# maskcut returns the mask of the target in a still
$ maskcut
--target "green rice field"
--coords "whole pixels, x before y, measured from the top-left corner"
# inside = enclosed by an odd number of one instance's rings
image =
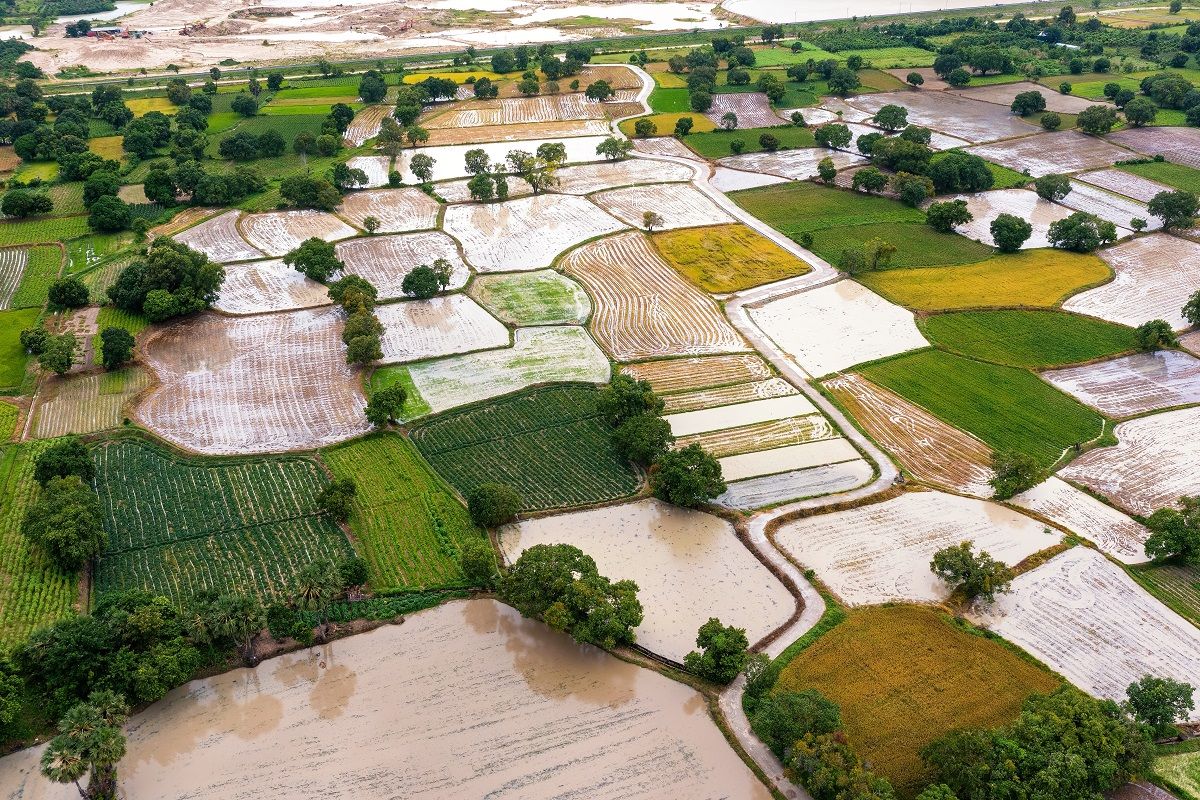
[[[954,353],[1003,365],[1036,368],[1053,367],[1088,361],[1133,350],[1138,346],[1133,329],[1100,320],[1059,311],[997,310],[936,314],[918,321],[923,333],[933,344]]]

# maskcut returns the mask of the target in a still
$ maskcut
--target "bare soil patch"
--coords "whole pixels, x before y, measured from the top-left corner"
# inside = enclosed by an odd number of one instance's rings
[[[375,285],[382,299],[403,297],[402,283],[405,276],[413,269],[422,264],[430,265],[439,258],[449,261],[452,266],[449,288],[461,288],[468,280],[470,272],[460,256],[454,239],[438,231],[427,231],[418,233],[358,238],[338,243],[335,247],[337,255],[345,264],[347,273],[361,276]]]
[[[345,218],[360,228],[364,228],[364,220],[371,215],[380,221],[379,233],[396,233],[435,228],[441,205],[418,188],[397,188],[354,192],[347,194],[338,210]]]
[[[1090,136],[1071,130],[1043,133],[1012,140],[974,146],[967,151],[1020,172],[1027,172],[1034,177],[1055,173],[1067,173],[1111,167],[1114,163],[1131,158],[1131,152],[1099,137]]]
[[[355,236],[358,232],[332,214],[306,209],[251,214],[241,219],[239,226],[247,242],[271,256],[282,256],[296,248],[307,239],[315,237],[328,242]]]

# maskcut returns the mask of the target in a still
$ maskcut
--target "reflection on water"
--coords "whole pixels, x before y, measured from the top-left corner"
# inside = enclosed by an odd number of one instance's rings
[[[577,643],[493,600],[456,602],[412,616],[406,622],[189,684],[135,717],[129,726],[129,752],[120,769],[122,791],[129,800],[287,797],[358,798],[533,798],[765,798],[769,796],[708,720],[705,699],[691,689]],[[0,759],[0,798],[67,800],[77,796],[73,787],[49,784],[37,775],[38,749]]]

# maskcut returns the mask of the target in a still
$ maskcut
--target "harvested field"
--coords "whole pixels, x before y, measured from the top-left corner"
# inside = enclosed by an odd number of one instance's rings
[[[381,339],[383,357],[379,363],[398,363],[508,346],[510,342],[509,330],[467,295],[456,293],[423,300],[413,300],[377,306],[374,313],[385,329]]]
[[[647,236],[633,232],[589,243],[570,253],[561,263],[562,269],[579,280],[590,290],[595,308],[589,327],[603,347],[617,360],[626,361],[664,355],[698,355],[747,350],[746,345],[711,300],[681,278],[653,249]]]
[[[1200,408],[1189,408],[1140,418],[1118,424],[1114,431],[1119,443],[1115,446],[1095,449],[1079,457],[1060,472],[1061,477],[1083,485],[1110,499],[1118,506],[1135,514],[1148,515],[1159,508],[1174,504],[1180,496],[1200,494],[1200,473],[1191,467],[1195,461],[1195,443],[1200,435]]]
[[[930,349],[865,366],[860,371],[864,377],[897,393],[951,425],[976,436],[996,450],[1013,450],[1032,456],[1044,467],[1051,467],[1070,448],[1100,437],[1105,423],[1099,415],[1044,382],[1027,370],[982,362],[937,350]]]
[[[1188,327],[1189,323],[1182,317],[1181,310],[1187,299],[1200,283],[1200,244],[1166,234],[1157,233],[1119,244],[1101,251],[1099,255],[1110,265],[1117,275],[1113,281],[1075,296],[1063,304],[1063,308],[1135,327],[1151,319],[1164,319],[1177,330]]]
[[[1113,272],[1099,257],[1089,254],[1078,254],[1055,249],[1044,249],[997,256],[975,264],[917,269],[895,269],[858,275],[856,279],[890,301],[918,310],[938,311],[989,306],[1053,307],[1085,287],[1099,284],[1109,279]]]
[[[315,497],[328,481],[316,463],[304,458],[258,459],[230,463],[180,457],[142,440],[128,439],[105,444],[92,451],[97,470],[95,482],[110,543],[98,566],[95,590],[98,594],[140,588],[184,603],[198,591],[248,591],[264,601],[291,595],[298,570],[318,557],[340,559],[354,553],[336,523],[315,508]]]
[[[276,259],[263,261],[247,262],[229,265],[225,269],[225,279],[213,308],[226,313],[239,315],[291,310],[326,305],[331,302],[325,286],[308,278],[304,274]]]
[[[634,139],[634,147],[636,151],[651,155],[662,155],[683,158],[698,161],[702,161],[699,156],[673,136],[664,135],[645,139]],[[668,133],[664,131],[660,133]]]
[[[1155,196],[1164,191],[1170,191],[1171,187],[1123,170],[1114,168],[1088,172],[1077,176],[1076,180],[1085,182],[1143,203],[1147,203]],[[1148,223],[1162,225],[1148,214],[1143,217]]]
[[[148,233],[151,238],[158,236],[174,236],[189,227],[197,223],[210,218],[220,213],[217,209],[198,207],[188,207],[175,214],[168,222],[152,227]]]
[[[851,443],[843,438],[838,437],[811,442],[789,445],[773,449],[727,456],[719,459],[724,478],[729,482],[769,475],[775,475],[824,465],[861,460],[859,453]]]
[[[1117,146],[1104,139],[1069,130],[1043,133],[1012,140],[974,146],[967,151],[1020,172],[1026,171],[1034,177],[1055,173],[1067,173],[1111,167],[1115,162],[1131,158],[1130,151]]]
[[[377,188],[387,186],[389,182],[389,174],[391,162],[391,158],[387,156],[356,156],[345,161],[349,169],[361,169],[367,175],[367,182],[363,188]]]
[[[1146,230],[1156,230],[1161,228],[1161,221],[1149,213],[1148,209],[1145,205],[1081,181],[1071,181],[1072,191],[1058,202],[1068,208],[1093,214],[1128,230],[1132,230],[1132,219],[1141,219],[1147,223]],[[1117,235],[1124,235],[1126,230],[1119,230]]]
[[[475,100],[457,104],[444,113],[438,114],[424,121],[421,125],[431,131],[436,129],[525,125],[574,120],[604,119],[603,104],[589,100],[581,93],[554,94],[527,97]]]
[[[818,413],[816,407],[803,395],[794,393],[734,404],[704,408],[698,410],[667,414],[664,418],[671,427],[672,433],[679,437],[749,425],[796,416]]]
[[[253,670],[237,670],[187,684],[131,720],[128,753],[121,772],[122,790],[133,797],[214,797],[230,791],[230,780],[241,786],[271,785],[284,797],[486,797],[498,800],[583,796],[592,800],[649,800],[667,797],[722,797],[767,800],[772,796],[734,752],[710,718],[705,697],[692,688],[573,640],[493,599],[457,602],[409,616],[403,626],[386,625],[374,631],[266,661]],[[39,748],[0,761],[0,794],[68,800],[75,787],[49,784],[38,772]],[[489,753],[478,765],[463,771],[460,753]],[[381,697],[402,697],[402,702],[380,702]]]
[[[900,461],[903,467],[919,479],[957,491],[983,497],[991,497],[991,448],[978,439],[947,424],[920,407],[856,374],[849,374],[826,380],[824,385],[877,442]]]
[[[463,583],[457,556],[463,543],[479,536],[463,506],[429,468],[408,439],[394,432],[385,432],[321,451],[321,456],[336,478],[355,480],[357,490],[348,521],[361,554],[370,568],[370,587],[375,591],[427,588]]]
[[[10,308],[13,297],[22,279],[29,257],[29,250],[25,248],[6,248],[0,250],[0,311]]]
[[[643,215],[646,211],[655,211],[665,220],[657,229],[666,231],[680,228],[723,224],[735,222],[734,218],[697,189],[689,184],[662,184],[664,185],[640,186],[611,190],[592,195],[591,199],[602,208],[632,227],[642,227]]]
[[[696,632],[710,617],[718,617],[725,624],[744,628],[751,643],[760,640],[790,618],[796,602],[784,587],[739,540],[730,522],[702,512],[678,508],[651,498],[632,503],[525,521],[501,528],[501,546],[510,563],[533,545],[565,543],[576,546],[595,559],[599,572],[613,580],[632,579],[637,585],[646,616],[637,630],[638,643],[660,655],[679,661],[695,647]]]
[[[746,225],[735,224],[696,229],[663,232],[652,239],[662,257],[683,275],[705,291],[717,293],[732,292],[808,273],[812,267]]]
[[[820,441],[837,437],[837,433],[826,418],[818,414],[807,416],[793,417],[677,438],[677,446],[682,447],[692,444],[698,444],[716,458],[763,450],[767,450]]]
[[[481,271],[509,271],[538,269],[550,266],[560,253],[588,239],[622,230],[625,226],[580,196],[539,195],[500,203],[451,207],[446,210],[443,229],[461,242],[468,262]]]
[[[728,355],[720,356],[659,360],[627,365],[621,368],[620,373],[649,382],[656,393],[666,394],[765,379],[772,375],[771,369],[759,355]]]
[[[143,357],[159,376],[160,383],[134,410],[140,422],[177,445],[208,454],[257,453],[314,448],[362,434],[371,428],[362,413],[365,402],[354,371],[347,365],[340,335],[343,320],[340,312],[331,309],[234,318],[205,314],[174,324],[140,345]]]
[[[723,114],[732,113],[736,114],[738,127],[747,129],[764,128],[782,125],[785,121],[773,110],[765,94],[754,92],[740,93],[713,94],[711,109],[704,115],[717,125],[721,125]]]
[[[1044,96],[1046,103],[1046,110],[1063,114],[1077,114],[1097,103],[1082,97],[1071,95],[1064,95],[1043,85],[1025,81],[949,90],[951,94],[967,99],[992,103],[1009,108],[1017,94],[1035,90]]]
[[[358,111],[343,134],[344,140],[353,147],[360,147],[367,141],[378,135],[382,120],[390,114],[393,109],[385,104],[366,106]]]
[[[1132,329],[1095,319],[1056,311],[1004,309],[996,310],[951,312],[924,317],[919,325],[930,342],[942,349],[972,358],[1005,365],[1035,368],[1056,367],[1089,361],[1137,349],[1136,335]]]
[[[840,624],[794,658],[781,672],[777,685],[782,690],[816,689],[840,705],[845,732],[851,745],[873,770],[890,780],[903,798],[914,795],[931,778],[918,754],[922,748],[953,730],[991,728],[1013,722],[1029,694],[1051,691],[1061,683],[1056,676],[998,643],[955,626],[935,609],[899,606],[852,610]]]
[[[534,137],[543,136],[561,140],[579,137],[596,137],[609,133],[609,125],[602,118],[507,125],[487,125],[431,129],[427,146],[485,145],[489,144],[522,142]]]
[[[788,179],[772,175],[750,172],[718,166],[709,181],[709,186],[726,193],[746,189],[756,188],[786,182]]]
[[[358,232],[333,215],[325,212],[305,209],[301,210],[278,211],[247,215],[240,221],[240,228],[247,242],[271,256],[282,256],[299,246],[306,239],[315,237],[328,242],[355,236]]]
[[[1094,550],[1077,546],[1015,579],[1010,593],[1000,596],[994,606],[980,617],[980,621],[995,632],[1022,647],[1091,695],[1123,701],[1127,685],[1147,674],[1190,682],[1200,671],[1200,631],[1143,590],[1125,572]],[[1189,718],[1200,719],[1194,710]]]
[[[134,365],[120,371],[66,376],[45,381],[39,389],[33,431],[35,438],[50,438],[71,434],[85,434],[120,426],[124,417],[126,404],[150,384],[150,375],[144,370]]]
[[[408,373],[418,393],[435,412],[509,393],[535,384],[574,381],[600,384],[608,381],[610,374],[609,361],[582,328],[562,326],[521,328],[514,332],[514,346],[508,349],[488,351],[419,363],[408,367]]]
[[[597,159],[596,146],[609,136],[608,126],[602,122],[587,123],[603,127],[603,135],[562,137],[547,132],[553,126],[545,124],[532,126],[527,130],[507,125],[503,129],[514,135],[545,137],[533,139],[527,138],[490,142],[437,145],[405,150],[403,156],[396,159],[395,169],[401,173],[405,182],[413,186],[421,182],[410,172],[408,165],[413,155],[420,153],[430,156],[435,160],[431,178],[435,182],[451,179],[466,177],[465,154],[470,149],[484,149],[493,163],[502,162],[510,151],[517,150],[533,153],[542,144],[548,142],[561,142],[567,150],[567,163],[593,162]]]
[[[870,605],[893,601],[940,602],[948,597],[952,590],[931,572],[929,562],[938,550],[967,540],[1009,566],[1059,543],[1061,536],[1029,517],[991,502],[933,491],[910,492],[893,499],[849,510],[810,517],[783,524],[775,530],[775,541],[798,562],[814,571],[829,588],[849,605]]]
[[[1194,128],[1172,127],[1154,127],[1152,128],[1130,128],[1109,134],[1107,139],[1115,143],[1147,155],[1163,155],[1173,162],[1194,168],[1200,168],[1200,131]]]
[[[720,159],[718,163],[728,168],[758,173],[774,175],[794,180],[806,180],[816,176],[818,163],[828,156],[839,170],[868,162],[867,158],[847,152],[830,150],[823,148],[806,148],[783,151],[752,153],[730,156]]]
[[[569,278],[551,269],[528,273],[481,275],[472,282],[469,292],[471,296],[507,325],[583,324],[591,314],[591,300],[581,286]]]
[[[263,258],[266,254],[247,243],[238,232],[237,222],[241,213],[237,211],[229,211],[201,222],[173,236],[174,239],[207,256],[214,261],[224,263]]]
[[[1132,355],[1101,363],[1044,372],[1043,377],[1057,387],[1110,417],[1119,418],[1182,405],[1200,403],[1200,360],[1183,352],[1166,350]]]
[[[861,459],[728,483],[727,491],[712,501],[715,505],[740,510],[750,510],[775,505],[783,502],[844,492],[867,483],[873,475],[873,468],[867,461]]]
[[[694,171],[691,167],[675,163],[632,158],[619,161],[571,166],[560,169],[556,176],[560,182],[553,191],[565,194],[584,195],[606,189],[642,184],[691,181]]]
[[[413,269],[422,264],[429,265],[441,257],[452,265],[449,289],[462,288],[470,278],[470,272],[460,255],[453,239],[438,230],[408,234],[365,237],[339,242],[335,247],[337,255],[345,264],[345,272],[363,277],[375,285],[381,299],[403,297],[402,285],[404,277]]]
[[[987,142],[1033,133],[1039,129],[1014,116],[1008,108],[947,93],[921,91],[861,95],[849,100],[850,104],[873,115],[886,104],[900,105],[908,110],[908,123],[930,128],[974,143]]]
[[[1060,479],[1052,476],[1036,486],[1012,498],[1009,502],[1042,515],[1066,529],[1094,542],[1099,548],[1125,563],[1138,563],[1146,561],[1144,544],[1149,532],[1145,527],[1126,515]]]
[[[610,424],[600,415],[595,387],[563,386],[537,389],[459,411],[449,412],[413,426],[409,434],[424,458],[465,497],[484,482],[504,482],[518,491],[523,499],[523,510],[530,511],[600,502],[630,495],[636,491],[640,482],[632,468],[613,447]]]
[[[663,398],[665,403],[664,413],[672,414],[769,398],[794,395],[799,394],[791,384],[781,378],[774,377],[754,382],[730,385],[675,394]]]
[[[927,342],[918,330],[911,312],[892,304],[854,281],[842,281],[780,298],[750,310],[750,317],[761,330],[813,377],[819,377],[859,363],[927,346]],[[837,337],[828,336],[831,329],[839,332]]]
[[[964,200],[974,218],[971,222],[958,226],[956,230],[960,234],[989,245],[994,244],[990,228],[991,223],[1002,213],[1012,214],[1030,223],[1033,227],[1033,232],[1029,239],[1022,245],[1022,249],[1046,248],[1050,246],[1047,236],[1050,224],[1070,216],[1070,210],[1041,198],[1034,191],[1023,189],[1009,189],[946,197],[938,200]]]

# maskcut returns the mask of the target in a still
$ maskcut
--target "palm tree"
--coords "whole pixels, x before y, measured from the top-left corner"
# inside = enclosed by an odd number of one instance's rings
[[[74,783],[81,796],[90,800],[115,800],[117,794],[116,765],[125,755],[126,745],[122,727],[128,717],[128,707],[122,697],[113,691],[92,692],[87,702],[78,704],[67,711],[59,724],[60,734],[52,740],[43,754],[41,762],[42,773],[53,782]],[[80,785],[79,780],[86,773],[90,773],[86,790]]]
[[[328,622],[328,609],[333,599],[343,588],[340,572],[332,560],[322,559],[309,564],[302,569],[298,575],[295,599],[297,606],[303,610],[315,611],[320,619],[320,639],[324,639]]]
[[[88,798],[88,793],[78,781],[88,772],[88,765],[83,759],[81,754],[73,741],[69,741],[61,735],[52,740],[43,753],[41,759],[41,773],[55,783],[74,783],[81,797]]]
[[[265,618],[260,604],[254,599],[245,595],[231,594],[222,596],[217,600],[213,622],[218,636],[234,641],[244,662],[250,664],[253,654],[252,642],[255,636],[265,626]]]

